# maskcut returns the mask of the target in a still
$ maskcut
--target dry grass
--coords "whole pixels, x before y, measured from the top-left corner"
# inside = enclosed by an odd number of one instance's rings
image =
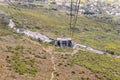
[[[57,54],[53,56],[55,56],[56,71],[55,73],[56,79],[61,80],[99,80],[93,72],[83,66],[79,66],[75,64],[76,65],[71,65],[68,59],[70,56],[71,55],[66,55],[58,54],[60,55]]]
[[[40,45],[34,44],[30,42],[25,39],[15,39],[15,38],[11,36],[6,36],[8,37],[4,36],[6,37],[1,37],[0,40],[0,65],[1,63],[0,72],[0,80],[11,80],[15,79],[26,80],[26,79],[33,80],[33,79],[37,80],[41,79],[42,80],[49,80],[49,79],[51,75],[52,70],[51,65],[52,67],[50,60],[50,55],[46,53]],[[32,60],[34,59],[34,63],[32,63],[32,66],[35,66],[35,68],[37,71],[33,76],[30,74],[25,72],[25,74],[23,71],[23,74],[19,73],[19,71],[16,72],[15,65],[16,65],[18,64],[13,62],[16,60],[18,60],[18,59],[15,59],[15,52],[19,52],[19,57],[19,61],[21,64],[22,60],[29,62],[27,61]],[[18,45],[20,45],[24,46],[24,49],[23,50],[19,50]],[[7,60],[6,60],[9,56],[9,60],[10,58],[12,62],[11,63]],[[11,48],[11,51],[7,49],[9,48],[7,47]],[[19,67],[20,69],[21,71],[23,67]],[[46,57],[47,58],[43,58],[44,54]],[[13,61],[11,58],[13,58],[14,57]]]

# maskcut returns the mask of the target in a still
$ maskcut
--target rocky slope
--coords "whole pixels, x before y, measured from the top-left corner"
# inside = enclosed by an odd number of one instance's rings
[[[81,3],[79,4],[80,6],[79,13],[84,14],[90,15],[97,14],[107,14],[111,15],[118,16],[120,15],[120,8],[119,10],[120,6],[120,0],[81,0]],[[27,5],[29,7],[37,7],[41,6],[44,7],[48,6],[47,8],[55,10],[63,9],[61,10],[68,10],[69,12],[70,8],[70,4],[71,6],[70,1],[72,0],[21,0],[13,1],[15,0],[10,0],[11,2],[6,1],[9,3],[12,3],[10,2],[17,4],[19,4],[23,6]],[[74,10],[77,9],[76,2],[76,0],[73,0],[73,8]]]

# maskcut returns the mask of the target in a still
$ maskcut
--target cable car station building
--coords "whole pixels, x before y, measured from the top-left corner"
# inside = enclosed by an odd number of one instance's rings
[[[55,45],[61,47],[73,47],[72,39],[70,38],[57,38],[56,42],[55,40]]]

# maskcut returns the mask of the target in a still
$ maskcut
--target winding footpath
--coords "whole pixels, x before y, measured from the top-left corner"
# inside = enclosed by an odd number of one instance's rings
[[[53,80],[55,77],[54,72],[55,74],[56,69],[55,64],[55,60],[53,55],[52,54],[51,61],[53,65],[53,72],[51,74],[51,79],[49,80]]]
[[[55,59],[53,49],[49,47],[47,50],[45,49],[47,53],[49,53],[51,57],[52,67],[53,71],[52,71],[50,80],[54,80],[55,78],[56,67],[55,63]]]

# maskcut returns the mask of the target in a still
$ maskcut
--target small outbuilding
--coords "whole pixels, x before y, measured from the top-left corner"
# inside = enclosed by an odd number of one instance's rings
[[[57,38],[57,40],[55,42],[55,46],[64,47],[73,47],[72,39],[70,38]]]

